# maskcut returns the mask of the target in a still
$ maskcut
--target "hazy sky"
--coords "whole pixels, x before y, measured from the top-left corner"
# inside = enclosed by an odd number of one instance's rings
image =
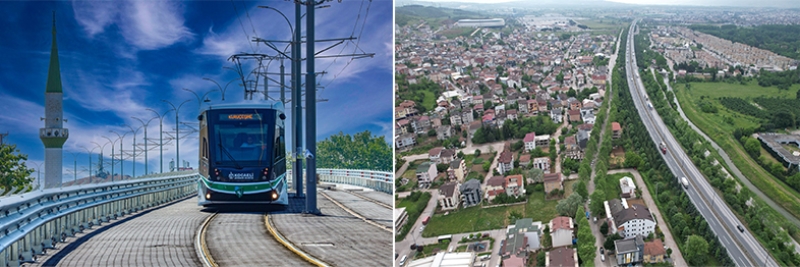
[[[800,1],[796,0],[764,0],[760,1],[744,0],[606,0],[604,1],[630,4],[653,5],[676,5],[699,6],[736,6],[759,7],[779,7],[800,8]],[[524,2],[517,0],[437,0],[434,2],[451,2],[474,3],[497,3],[520,2]]]

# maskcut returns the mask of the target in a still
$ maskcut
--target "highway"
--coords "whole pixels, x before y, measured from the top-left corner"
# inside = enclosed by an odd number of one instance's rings
[[[740,232],[736,226],[742,224],[726,204],[717,194],[669,131],[657,112],[647,107],[646,92],[638,72],[633,47],[633,39],[636,20],[631,25],[627,39],[626,60],[626,68],[629,88],[640,116],[654,142],[658,144],[665,142],[667,149],[666,154],[662,154],[668,166],[677,177],[687,177],[690,185],[686,190],[689,197],[700,213],[707,221],[711,229],[715,233],[733,261],[738,266],[779,266],[776,262],[758,242],[749,231]]]

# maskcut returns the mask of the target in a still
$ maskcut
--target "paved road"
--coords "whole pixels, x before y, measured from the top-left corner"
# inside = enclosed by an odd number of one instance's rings
[[[206,236],[206,243],[212,257],[219,266],[313,266],[286,248],[273,238],[266,230],[264,223],[264,213],[260,212],[220,213],[209,223]]]
[[[390,194],[385,193],[377,191],[352,191],[351,193],[357,194],[377,201],[391,206],[392,205],[394,200],[392,195]]]
[[[304,199],[290,198],[290,207],[286,212],[273,213],[268,216],[277,230],[290,242],[313,257],[335,266],[391,266],[393,234],[390,232],[369,224],[347,212],[323,196],[317,194],[318,207],[323,214],[322,216],[305,215],[300,213],[304,206]],[[348,204],[362,205],[357,202],[352,202],[344,205],[353,210]],[[360,200],[366,203],[375,204],[365,200]],[[392,217],[382,219],[391,221]],[[290,263],[282,266],[292,266]]]
[[[427,238],[422,238],[421,233],[418,229],[422,224],[422,220],[428,216],[432,216],[437,204],[438,194],[438,190],[424,190],[430,192],[432,196],[423,212],[422,212],[417,221],[413,222],[406,222],[409,223],[413,223],[412,229],[406,236],[404,240],[394,242],[396,251],[399,255],[395,260],[395,266],[399,266],[399,262],[403,255],[410,255],[411,251],[410,246],[413,244],[430,244],[438,242],[437,237]]]
[[[632,23],[627,43],[628,47],[626,57],[630,59],[626,65],[629,82],[629,87],[639,114],[652,138],[656,143],[665,142],[669,151],[663,156],[668,166],[677,177],[688,177],[691,186],[686,190],[691,200],[708,223],[710,227],[726,248],[734,263],[738,266],[779,266],[748,231],[741,233],[735,227],[741,224],[737,218],[723,200],[719,197],[683,150],[664,124],[656,112],[646,107],[644,86],[640,79],[636,65],[634,52],[631,48],[633,44],[633,32],[636,22]]]
[[[363,199],[348,192],[326,190],[325,193],[336,201],[342,204],[361,216],[388,227],[393,227],[393,210]]]
[[[162,266],[168,267],[175,266],[200,266],[194,247],[194,236],[197,228],[209,214],[201,212],[194,197],[176,203],[140,212],[112,223],[76,236],[76,240],[70,243],[49,258],[43,259],[44,263],[35,266]]]

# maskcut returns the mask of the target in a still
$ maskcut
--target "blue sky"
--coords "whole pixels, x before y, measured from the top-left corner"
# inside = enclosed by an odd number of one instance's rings
[[[43,162],[44,150],[37,131],[45,124],[38,119],[44,116],[44,95],[51,45],[52,11],[56,12],[57,37],[64,94],[64,117],[71,134],[64,148],[64,167],[71,171],[74,151],[80,169],[88,165],[88,154],[83,148],[94,149],[93,141],[102,145],[109,142],[101,136],[118,139],[111,131],[122,134],[142,125],[133,116],[147,121],[155,116],[147,107],[163,113],[172,108],[160,100],[165,99],[177,105],[188,99],[179,112],[181,122],[195,123],[199,105],[195,96],[182,88],[191,89],[201,95],[217,88],[216,84],[202,79],[207,76],[223,85],[239,75],[222,67],[234,67],[227,57],[239,52],[275,54],[270,48],[247,41],[255,36],[266,39],[288,40],[292,37],[287,23],[276,11],[256,7],[265,4],[280,9],[294,24],[294,5],[286,1],[201,1],[179,2],[145,1],[12,1],[2,1],[0,7],[0,52],[0,100],[0,132],[9,134],[5,142],[14,144],[34,162]],[[377,54],[372,58],[351,60],[347,58],[316,60],[316,71],[326,70],[329,74],[316,78],[324,88],[317,95],[329,101],[318,103],[318,141],[338,132],[354,133],[366,130],[391,140],[392,128],[392,2],[387,0],[329,2],[330,7],[316,10],[316,39],[362,36],[359,40],[337,46],[324,54],[353,53],[357,41],[360,50]],[[181,159],[197,166],[196,134],[181,140]],[[244,102],[242,89],[234,81],[225,92],[225,103]],[[159,119],[155,119],[147,127],[149,139],[158,138]],[[164,120],[164,131],[175,129],[175,113],[169,112]],[[158,168],[158,149],[149,151],[150,172]],[[164,150],[164,167],[175,155],[174,142]],[[137,174],[144,174],[144,156],[140,154],[136,166]],[[125,151],[131,149],[132,136],[129,132],[123,141]],[[219,91],[207,94],[213,103],[221,103]],[[277,73],[279,64],[272,62],[269,71]],[[143,143],[143,130],[138,130],[137,143]],[[130,175],[131,161],[126,161],[125,173]],[[318,51],[327,45],[321,43],[316,45]],[[107,144],[105,154],[111,150]]]

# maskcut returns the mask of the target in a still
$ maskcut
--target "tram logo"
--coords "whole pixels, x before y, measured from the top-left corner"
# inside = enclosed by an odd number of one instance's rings
[[[228,178],[232,180],[250,180],[254,179],[254,177],[253,173],[232,173],[232,172],[228,174]]]

